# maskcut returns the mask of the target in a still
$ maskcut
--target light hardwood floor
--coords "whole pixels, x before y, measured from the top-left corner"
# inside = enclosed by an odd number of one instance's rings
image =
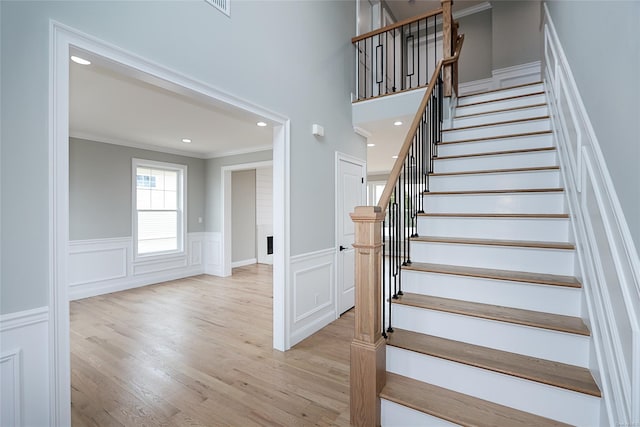
[[[232,277],[220,278],[203,275],[122,292],[75,301],[70,304],[71,315],[72,421],[75,426],[349,426],[349,345],[353,336],[353,312],[349,312],[321,331],[284,353],[272,349],[272,270],[268,266],[256,265],[235,269]]]

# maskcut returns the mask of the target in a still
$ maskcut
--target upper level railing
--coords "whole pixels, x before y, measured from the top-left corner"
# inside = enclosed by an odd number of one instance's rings
[[[356,68],[356,101],[418,88],[426,87],[433,72],[438,62],[443,56],[443,7],[433,11],[361,35],[353,38],[352,42],[356,48],[357,59]]]
[[[378,396],[385,384],[385,339],[392,330],[391,300],[402,294],[401,268],[411,263],[409,240],[417,235],[417,216],[422,210],[422,194],[429,190],[429,174],[433,172],[433,160],[437,153],[442,131],[444,99],[456,90],[457,83],[451,79],[458,73],[456,68],[464,40],[464,35],[455,37],[455,53],[437,62],[421,102],[404,141],[377,206],[357,206],[351,217],[355,224],[355,301],[356,305],[354,339],[351,346],[351,424],[359,426],[380,426],[380,401]],[[453,32],[457,27],[450,22],[448,31]],[[450,1],[448,11],[450,17]]]

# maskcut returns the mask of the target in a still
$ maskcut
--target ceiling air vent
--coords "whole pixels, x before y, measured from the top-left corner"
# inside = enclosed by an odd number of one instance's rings
[[[206,0],[204,1],[219,10],[223,13],[228,16],[230,16],[230,1],[232,0]]]

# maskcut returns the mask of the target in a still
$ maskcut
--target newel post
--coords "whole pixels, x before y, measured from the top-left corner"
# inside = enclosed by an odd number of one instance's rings
[[[445,60],[451,58],[453,55],[452,45],[453,41],[452,34],[453,23],[452,10],[452,0],[441,0],[443,19],[443,57]],[[452,94],[452,64],[444,65],[443,76],[443,93],[445,97],[450,97]]]
[[[385,348],[385,340],[382,335],[381,305],[382,301],[381,286],[381,224],[384,218],[384,213],[379,206],[359,206],[351,215],[355,228],[355,241],[353,245],[355,251],[355,330],[350,352],[350,423],[356,426],[380,426],[380,400],[378,396],[385,384],[386,367]]]

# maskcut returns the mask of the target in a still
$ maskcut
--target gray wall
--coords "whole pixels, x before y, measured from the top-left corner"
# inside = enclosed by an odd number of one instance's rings
[[[600,145],[610,174],[632,235],[636,247],[640,248],[640,142],[640,39],[637,32],[640,27],[640,1],[552,1],[547,3],[548,8]]]
[[[355,31],[355,3],[351,1],[234,1],[230,19],[203,1],[154,1],[132,2],[80,1],[0,1],[2,151],[1,155],[2,235],[1,293],[0,314],[44,306],[48,303],[49,275],[48,257],[49,215],[49,88],[49,31],[51,19],[74,28],[195,79],[287,116],[291,121],[290,175],[291,179],[291,256],[334,247],[334,154],[336,150],[361,158],[366,158],[366,145],[352,130],[350,94],[353,90],[355,64],[350,40]],[[312,123],[323,124],[326,136],[318,141],[310,132]]]
[[[242,261],[256,258],[256,175],[255,170],[235,171],[231,173],[232,181],[232,262]]]
[[[206,200],[207,204],[206,211],[206,232],[222,232],[222,212],[221,208],[222,192],[222,167],[236,165],[272,160],[272,150],[258,152],[210,159],[206,160],[206,180],[207,184],[206,191]]]
[[[459,82],[465,82],[483,79],[491,77],[492,65],[492,9],[459,18],[459,32],[465,34],[465,39],[459,65]]]
[[[69,174],[69,230],[70,240],[122,237],[132,236],[132,159],[135,158],[187,165],[187,232],[201,232],[205,230],[205,161],[200,159],[73,138],[70,138],[69,155],[70,159]],[[203,218],[203,223],[198,223],[198,217]]]
[[[468,82],[492,77],[492,70],[504,68],[541,60],[542,56],[543,36],[540,23],[541,17],[541,2],[537,0],[530,0],[510,1],[503,0],[491,2],[492,7],[488,10],[459,18],[460,32],[465,34],[465,41],[460,61],[460,82]]]

